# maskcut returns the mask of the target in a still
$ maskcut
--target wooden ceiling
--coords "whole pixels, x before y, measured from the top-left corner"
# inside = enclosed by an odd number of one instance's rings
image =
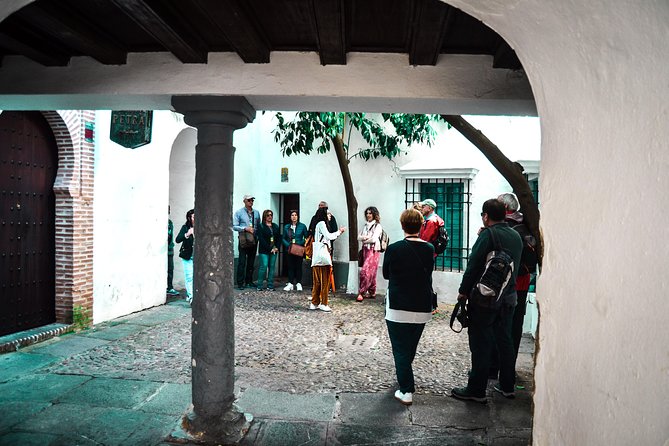
[[[209,52],[236,52],[245,63],[269,63],[272,51],[318,52],[322,65],[345,64],[348,52],[404,53],[409,65],[435,65],[441,54],[465,54],[490,55],[493,67],[516,70],[523,69],[515,53],[499,35],[478,20],[438,0],[56,0],[39,0],[19,10],[0,23],[0,58],[9,55],[22,55],[44,66],[66,66],[72,57],[88,56],[105,65],[125,65],[128,53],[170,52],[183,63],[206,63]]]

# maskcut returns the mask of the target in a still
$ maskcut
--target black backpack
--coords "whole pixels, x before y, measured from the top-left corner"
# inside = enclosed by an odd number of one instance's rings
[[[449,236],[446,230],[444,225],[438,226],[438,232],[437,237],[433,243],[434,248],[436,255],[442,254],[446,250],[449,240]]]
[[[479,280],[474,286],[470,294],[469,299],[470,303],[479,307],[493,310],[498,309],[501,305],[504,292],[511,279],[514,268],[513,258],[502,248],[497,239],[495,232],[492,228],[488,228],[490,231],[493,243],[493,250],[488,255],[484,270]]]
[[[537,263],[536,242],[535,238],[523,222],[511,227],[518,232],[523,243],[523,248],[521,256],[518,275],[524,275],[534,273],[536,268]]]

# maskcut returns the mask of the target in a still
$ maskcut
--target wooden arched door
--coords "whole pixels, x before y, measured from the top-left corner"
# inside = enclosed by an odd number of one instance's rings
[[[38,112],[6,112],[0,113],[0,336],[48,324],[55,321],[55,199],[53,188],[57,167],[57,146],[53,133],[44,117]]]

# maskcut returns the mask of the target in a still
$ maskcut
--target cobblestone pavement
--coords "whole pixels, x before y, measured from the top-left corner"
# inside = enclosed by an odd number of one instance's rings
[[[338,294],[330,299],[331,313],[308,310],[310,292],[258,291],[235,291],[236,371],[236,385],[243,389],[250,386],[299,394],[326,392],[380,392],[396,386],[393,361],[383,314],[382,297],[357,303],[352,295]],[[170,322],[159,324],[69,358],[50,367],[49,372],[181,383],[190,382],[190,308],[182,301],[150,310],[157,313],[174,312],[176,317]],[[447,395],[452,387],[465,384],[470,363],[466,332],[456,334],[448,326],[451,306],[442,306],[424,331],[414,363],[417,394]],[[97,328],[132,324],[136,314],[103,324]],[[530,374],[529,365],[518,365],[521,378]]]

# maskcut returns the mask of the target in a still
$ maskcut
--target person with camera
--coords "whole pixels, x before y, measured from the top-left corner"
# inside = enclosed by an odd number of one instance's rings
[[[484,202],[481,215],[484,228],[472,248],[468,263],[459,288],[458,301],[466,303],[469,299],[468,308],[469,321],[468,334],[472,365],[466,387],[452,388],[451,395],[456,398],[486,403],[486,391],[489,372],[495,346],[499,353],[499,382],[493,389],[509,399],[515,397],[514,389],[515,383],[515,357],[511,335],[511,324],[516,303],[515,282],[522,251],[522,242],[520,236],[505,221],[506,211],[503,203],[496,199],[490,199]],[[470,298],[476,295],[474,288],[484,274],[491,253],[496,250],[505,252],[512,260],[513,268],[506,284],[499,290],[498,299],[495,304],[488,307],[481,306],[479,300]]]

